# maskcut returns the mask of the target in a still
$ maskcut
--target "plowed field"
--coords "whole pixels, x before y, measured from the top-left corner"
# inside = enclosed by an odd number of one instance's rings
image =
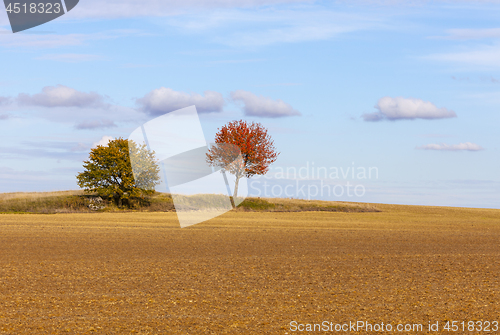
[[[391,326],[423,324],[422,330],[415,328],[400,334],[463,334],[469,331],[446,332],[443,328],[447,321],[500,321],[500,210],[494,210],[378,205],[382,213],[347,213],[315,212],[279,213],[231,212],[213,220],[184,229],[179,229],[175,213],[118,213],[34,215],[0,214],[0,334],[81,334],[90,333],[113,334],[279,334],[306,333],[293,328],[326,322],[335,331],[334,326],[360,321]],[[439,331],[428,331],[428,323],[439,323]],[[348,333],[369,333],[365,328],[355,330]],[[491,324],[489,333],[498,333]]]

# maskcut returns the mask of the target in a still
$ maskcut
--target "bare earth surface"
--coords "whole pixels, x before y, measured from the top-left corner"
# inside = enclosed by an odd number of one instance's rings
[[[229,213],[205,223],[183,229],[178,226],[175,213],[119,213],[36,215],[0,215],[0,334],[81,334],[88,333],[117,334],[296,334],[289,325],[293,320],[300,324],[330,322],[334,325],[360,321],[376,324],[423,324],[423,331],[405,331],[400,334],[463,334],[469,331],[446,332],[442,328],[446,321],[500,321],[500,210],[463,209],[377,205],[383,213],[341,213],[319,212],[283,213]],[[429,332],[428,323],[439,322],[439,331]],[[469,334],[500,333],[490,328],[490,332],[474,331]],[[368,333],[364,329],[352,333]]]

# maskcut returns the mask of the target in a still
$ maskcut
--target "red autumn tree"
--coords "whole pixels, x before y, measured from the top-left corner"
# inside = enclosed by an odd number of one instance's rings
[[[212,166],[220,167],[223,170],[232,173],[236,178],[234,190],[233,199],[237,197],[239,180],[243,177],[251,178],[254,175],[263,175],[268,172],[270,164],[276,161],[279,154],[274,146],[274,142],[268,133],[267,129],[260,124],[255,122],[249,123],[242,120],[230,122],[219,129],[215,137],[215,141],[216,145],[211,147],[207,154],[207,162]]]

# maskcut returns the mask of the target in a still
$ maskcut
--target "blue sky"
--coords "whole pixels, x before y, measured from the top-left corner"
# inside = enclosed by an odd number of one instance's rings
[[[274,0],[108,1],[81,0],[79,5],[63,17],[27,31],[12,35],[5,10],[0,11],[0,125],[3,140],[0,146],[0,192],[77,189],[75,175],[80,171],[91,147],[107,137],[127,137],[136,127],[162,113],[193,103],[197,105],[207,140],[212,139],[218,127],[231,120],[242,119],[259,122],[268,128],[281,154],[270,172],[269,178],[286,168],[319,167],[343,169],[377,167],[378,178],[327,178],[322,182],[332,185],[363,185],[363,196],[333,196],[309,194],[305,197],[350,201],[499,208],[500,170],[498,125],[500,121],[500,1],[280,1]],[[268,181],[280,186],[293,182],[288,178]],[[310,179],[308,186],[322,181]],[[263,177],[255,180],[262,188]]]

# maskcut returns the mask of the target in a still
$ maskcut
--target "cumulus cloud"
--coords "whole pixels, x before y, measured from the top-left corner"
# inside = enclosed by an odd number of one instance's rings
[[[452,145],[441,143],[443,144],[430,144],[418,147],[417,148],[417,149],[426,150],[430,150],[451,151],[479,151],[484,149],[479,145],[470,142],[466,142],[464,143],[463,143]]]
[[[141,110],[151,115],[159,115],[177,110],[183,108],[195,105],[199,113],[221,112],[225,102],[221,93],[210,91],[205,91],[203,96],[196,93],[187,94],[189,93],[179,92],[175,91],[169,88],[161,87],[161,88],[153,90],[142,98],[136,100],[137,104],[141,107]]]
[[[245,116],[253,116],[273,118],[302,115],[299,111],[295,110],[291,105],[279,99],[273,100],[270,98],[256,95],[250,92],[242,90],[238,90],[231,93],[231,98],[235,101],[243,103]]]
[[[439,119],[456,117],[455,112],[446,108],[439,108],[430,102],[424,101],[420,99],[398,97],[394,98],[388,97],[384,97],[380,99],[375,107],[380,112],[368,113],[364,114],[363,117],[364,121],[373,121],[390,120],[392,121],[406,119]]]
[[[17,96],[17,101],[20,105],[46,107],[77,107],[81,108],[88,107],[96,107],[103,106],[104,97],[94,92],[87,93],[78,91],[72,88],[62,85],[58,85],[56,86],[48,86],[43,88],[41,93],[31,95],[22,93]]]
[[[103,136],[98,142],[94,142],[92,148],[94,148],[100,145],[101,146],[107,146],[109,142],[113,140],[114,138],[110,136]]]
[[[92,121],[86,121],[78,122],[75,126],[76,129],[85,130],[94,129],[98,129],[115,127],[117,126],[113,121],[109,120],[96,120]]]

